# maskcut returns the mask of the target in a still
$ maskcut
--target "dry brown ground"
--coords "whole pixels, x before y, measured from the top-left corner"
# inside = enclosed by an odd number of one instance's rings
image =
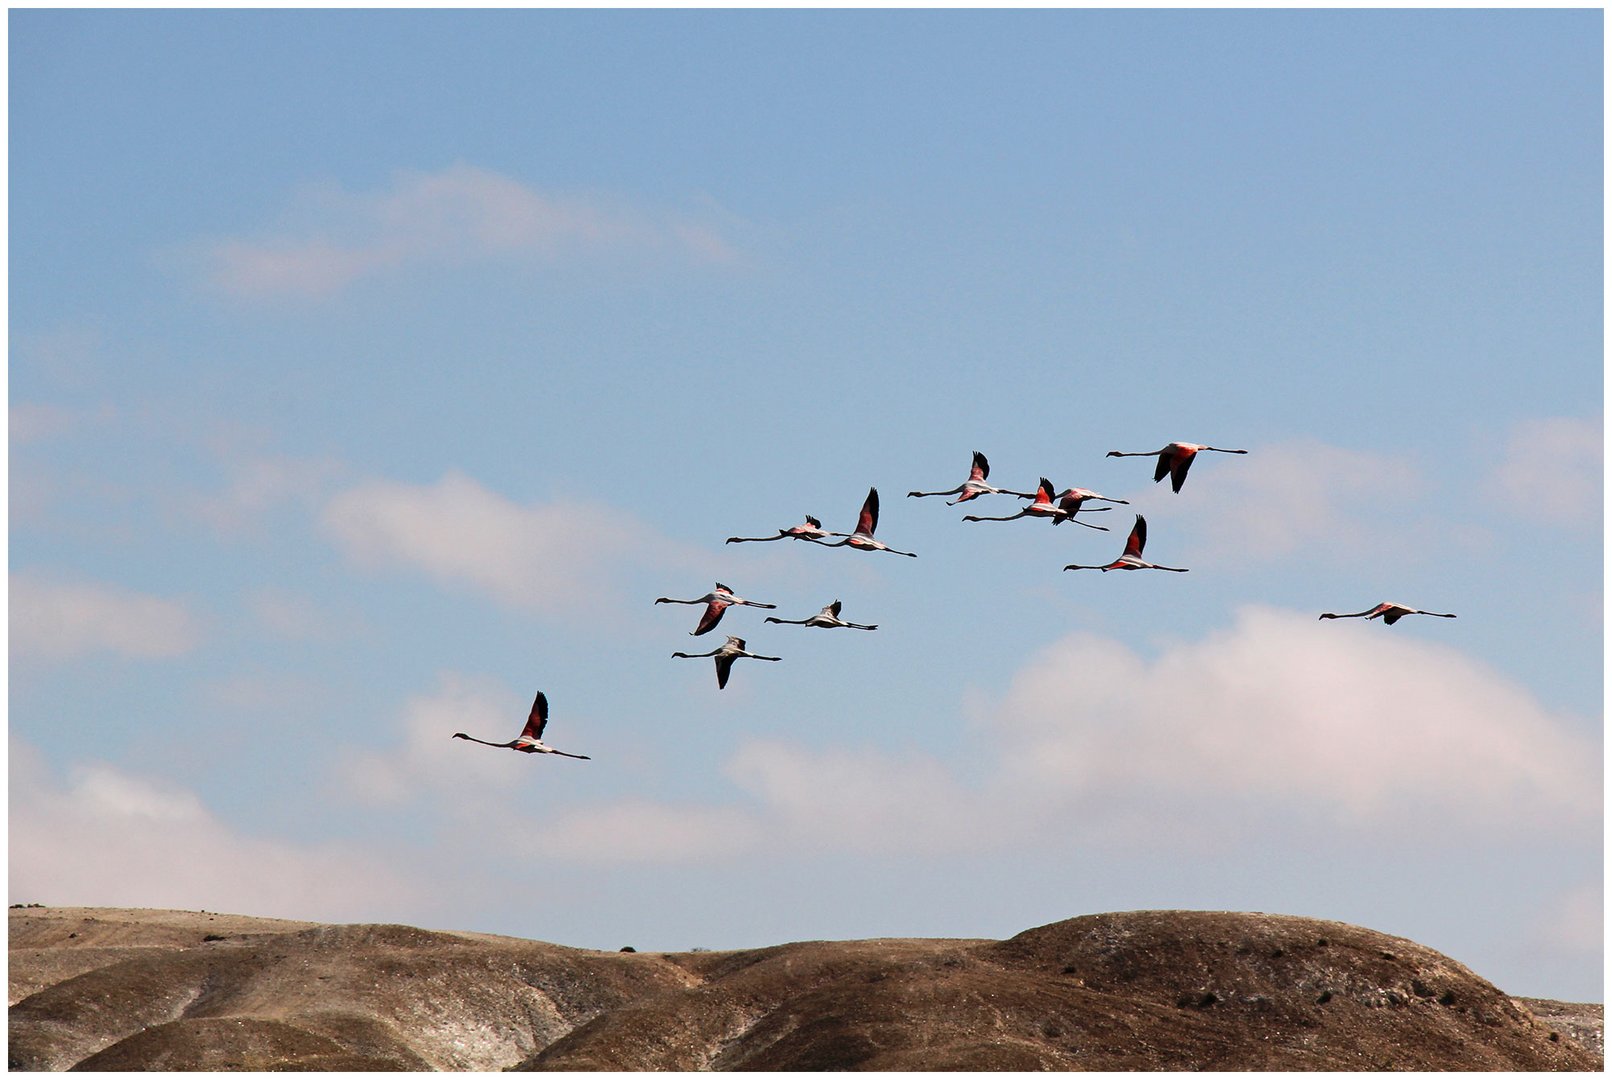
[[[10,1065],[12,1069],[670,1070],[1143,1070],[1599,1070],[1602,1007],[1510,998],[1460,964],[1413,942],[1336,922],[1248,913],[1138,912],[1081,917],[1030,930],[1006,941],[911,939],[799,943],[733,952],[609,953],[484,934],[427,931],[403,926],[325,925],[210,913],[98,908],[13,908],[10,913]]]

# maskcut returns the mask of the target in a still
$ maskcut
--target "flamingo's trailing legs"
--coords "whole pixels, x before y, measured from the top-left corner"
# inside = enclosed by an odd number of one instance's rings
[[[861,510],[855,532],[844,539],[834,543],[818,540],[812,541],[830,547],[849,546],[861,550],[873,551],[878,550],[916,558],[916,553],[897,550],[876,539],[873,534],[877,526],[879,513],[879,499],[877,489],[871,487]]]
[[[1107,457],[1142,456],[1157,456],[1159,460],[1156,467],[1154,481],[1159,482],[1167,473],[1171,478],[1172,490],[1178,493],[1181,489],[1191,465],[1197,454],[1202,451],[1210,451],[1234,454],[1248,454],[1246,449],[1225,449],[1199,444],[1172,442],[1160,450],[1148,452],[1129,452],[1109,451]]]
[[[716,582],[714,591],[699,598],[690,599],[658,598],[653,603],[706,604],[706,609],[703,613],[695,630],[691,632],[691,636],[698,636],[707,633],[717,625],[726,609],[731,606],[746,605],[775,610],[776,605],[747,600],[734,594],[727,586]]]
[[[1048,479],[1042,476],[1032,502],[1015,514],[1003,516],[964,515],[963,521],[1009,521],[1024,517],[1035,517],[1051,519],[1055,525],[1064,520],[1072,520],[1081,525],[1107,532],[1106,527],[1079,520],[1075,517],[1083,500],[1075,498],[1068,507],[1055,503],[1054,487]],[[1103,512],[1109,507],[1094,508],[1091,512]]]
[[[837,599],[822,609],[819,613],[802,620],[792,620],[769,616],[763,621],[781,624],[795,624],[812,627],[835,628],[841,627],[872,631],[877,629],[877,625],[857,624],[840,619],[841,601]]]
[[[591,760],[587,755],[569,753],[552,748],[541,741],[548,717],[548,705],[545,694],[539,691],[536,695],[528,720],[520,735],[515,739],[505,743],[495,743],[475,738],[463,732],[455,733],[452,737],[496,747],[508,748],[525,753],[553,754],[586,760]]]
[[[834,533],[824,530],[819,520],[807,514],[804,523],[780,530],[773,536],[752,538],[736,537],[727,538],[726,543],[755,542],[765,542],[785,539],[814,540],[832,536],[842,536],[847,534]]]
[[[1363,617],[1369,620],[1379,618],[1387,625],[1393,625],[1397,620],[1406,615],[1423,615],[1446,618],[1457,618],[1455,614],[1429,612],[1390,602],[1383,602],[1363,612],[1345,614],[1323,613],[1318,617],[1322,619],[1331,619]]]
[[[778,662],[782,657],[765,656],[747,651],[744,639],[729,635],[722,646],[709,652],[700,654],[689,654],[677,651],[671,655],[675,658],[693,658],[714,657],[719,690],[725,688],[733,664],[737,658],[744,657]]]
[[[1176,572],[1187,572],[1187,568],[1173,568],[1144,561],[1141,557],[1147,538],[1147,530],[1145,518],[1141,514],[1137,514],[1133,528],[1129,534],[1123,554],[1112,563],[1100,566],[1066,565],[1063,570],[1098,569],[1103,571],[1118,570],[1154,569]]]
[[[1010,491],[992,486],[985,482],[989,474],[990,466],[985,454],[974,450],[969,478],[962,484],[948,491],[930,492],[910,491],[907,497],[921,497],[959,495],[957,499],[948,501],[946,505],[956,505],[984,494],[1007,494],[1027,498],[1033,498],[1031,494]]]

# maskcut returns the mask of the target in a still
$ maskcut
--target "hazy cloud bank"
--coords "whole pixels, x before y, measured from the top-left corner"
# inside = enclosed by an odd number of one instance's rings
[[[12,657],[58,661],[96,652],[110,652],[138,658],[165,658],[187,653],[199,643],[199,621],[183,603],[95,582],[62,582],[24,571],[9,578],[10,597],[9,626]]]
[[[461,164],[434,173],[400,172],[385,192],[351,193],[330,185],[301,192],[294,222],[276,234],[220,240],[205,251],[206,279],[220,291],[247,298],[330,295],[363,278],[412,265],[457,265],[503,256],[548,258],[605,251],[666,252],[686,262],[729,261],[735,251],[714,227],[696,220],[611,203],[596,197],[545,193],[496,172]]]

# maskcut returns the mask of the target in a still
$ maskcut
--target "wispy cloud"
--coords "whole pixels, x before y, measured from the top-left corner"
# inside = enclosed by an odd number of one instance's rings
[[[507,607],[551,614],[575,614],[614,596],[608,568],[632,555],[638,561],[660,545],[650,529],[605,506],[557,502],[523,506],[489,490],[459,472],[450,472],[434,485],[412,485],[386,481],[370,482],[339,493],[329,500],[322,513],[323,526],[352,561],[369,568],[400,567],[422,571],[445,586],[471,589]]]
[[[345,474],[345,465],[331,458],[266,455],[241,456],[221,455],[228,478],[223,490],[190,496],[183,501],[186,511],[222,534],[229,535],[255,530],[260,524],[264,515],[281,506],[294,505],[310,511]]]
[[[1601,419],[1546,418],[1521,421],[1513,426],[1506,439],[1504,454],[1493,471],[1494,481],[1502,496],[1555,522],[1598,525],[1602,519],[1604,472],[1604,433]]]
[[[206,251],[207,277],[213,286],[238,297],[327,296],[362,278],[411,265],[456,265],[504,256],[545,258],[602,251],[662,252],[698,262],[730,261],[736,253],[716,228],[698,220],[611,204],[598,198],[546,193],[494,172],[461,163],[436,173],[406,172],[398,174],[389,190],[354,194],[330,186],[306,190],[297,209],[300,224],[277,234],[219,240]]]
[[[218,819],[193,792],[101,762],[83,761],[61,777],[48,767],[36,749],[13,738],[9,752],[9,893],[16,899],[45,903],[217,910],[312,920],[347,920],[401,917],[425,899],[420,889],[390,869],[383,859],[335,844],[306,847],[240,834]]]
[[[200,622],[184,603],[99,583],[56,581],[32,572],[11,574],[9,624],[12,656],[57,661],[102,651],[142,658],[165,658],[187,653],[199,643]]]
[[[10,405],[8,417],[10,441],[14,445],[24,445],[70,434],[89,426],[109,422],[116,414],[116,410],[108,403],[94,408],[62,406],[38,402],[20,402]]]

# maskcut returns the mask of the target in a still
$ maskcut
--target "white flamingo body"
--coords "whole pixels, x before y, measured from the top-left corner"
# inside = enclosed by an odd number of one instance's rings
[[[815,540],[831,536],[842,536],[846,534],[829,532],[823,529],[820,521],[810,515],[806,515],[804,523],[780,530],[775,536],[754,538],[734,537],[727,538],[726,543],[755,542],[766,542],[786,539]]]
[[[1010,521],[1025,517],[1049,519],[1056,525],[1065,520],[1071,520],[1090,528],[1107,531],[1105,527],[1077,520],[1075,516],[1080,508],[1081,499],[1070,500],[1066,498],[1064,503],[1056,503],[1053,485],[1043,476],[1030,504],[1015,514],[1003,516],[987,516],[965,515],[964,521]],[[1105,511],[1107,507],[1095,508],[1092,512]]]
[[[1145,547],[1147,538],[1147,528],[1145,519],[1141,514],[1137,514],[1133,528],[1128,537],[1124,551],[1118,559],[1106,565],[1065,565],[1064,570],[1097,569],[1104,571],[1117,570],[1154,569],[1175,572],[1187,572],[1187,568],[1175,568],[1148,562],[1142,559],[1142,553]]]
[[[725,688],[733,663],[740,657],[771,661],[779,661],[782,657],[766,656],[747,651],[744,639],[728,635],[724,644],[716,649],[701,654],[673,653],[673,658],[695,658],[714,657],[719,690]]]
[[[916,558],[916,553],[897,550],[878,540],[874,536],[878,521],[879,511],[879,499],[877,489],[871,487],[859,515],[855,531],[836,543],[829,543],[820,540],[812,541],[830,547],[850,546],[859,550],[875,551],[887,551],[891,553]]]
[[[877,629],[877,625],[857,624],[840,619],[841,601],[837,599],[826,606],[817,614],[801,620],[791,620],[770,616],[765,618],[766,622],[782,624],[794,624],[812,627],[831,628],[849,628],[872,631]]]
[[[910,491],[907,497],[921,497],[959,495],[957,499],[948,501],[946,505],[955,505],[978,497],[985,494],[1009,494],[1027,498],[1034,497],[1029,494],[1009,491],[995,487],[986,483],[990,468],[988,460],[982,452],[974,451],[969,478],[962,484],[948,491],[928,492]]]
[[[713,591],[701,597],[692,599],[658,598],[653,602],[657,604],[665,603],[706,605],[706,609],[702,614],[696,629],[691,632],[691,636],[703,635],[715,627],[728,607],[735,606],[752,606],[774,610],[777,605],[753,601],[739,596],[722,583],[716,583]]]
[[[1148,452],[1129,452],[1109,451],[1107,457],[1142,456],[1157,456],[1159,460],[1156,467],[1154,482],[1159,482],[1168,474],[1171,478],[1172,491],[1179,493],[1189,470],[1198,453],[1208,451],[1235,454],[1247,454],[1248,450],[1218,448],[1206,445],[1172,441],[1160,450]]]
[[[1445,618],[1457,618],[1454,614],[1430,612],[1412,608],[1405,605],[1384,601],[1365,611],[1346,614],[1322,613],[1319,619],[1331,619],[1363,617],[1369,620],[1380,618],[1386,625],[1392,625],[1402,617],[1408,615],[1422,615]]]
[[[551,754],[586,760],[592,760],[586,755],[570,753],[553,748],[542,742],[541,737],[546,726],[548,717],[548,705],[545,694],[538,691],[525,726],[518,738],[504,743],[497,743],[479,739],[462,732],[456,733],[451,737],[496,747],[507,748],[525,753]]]

